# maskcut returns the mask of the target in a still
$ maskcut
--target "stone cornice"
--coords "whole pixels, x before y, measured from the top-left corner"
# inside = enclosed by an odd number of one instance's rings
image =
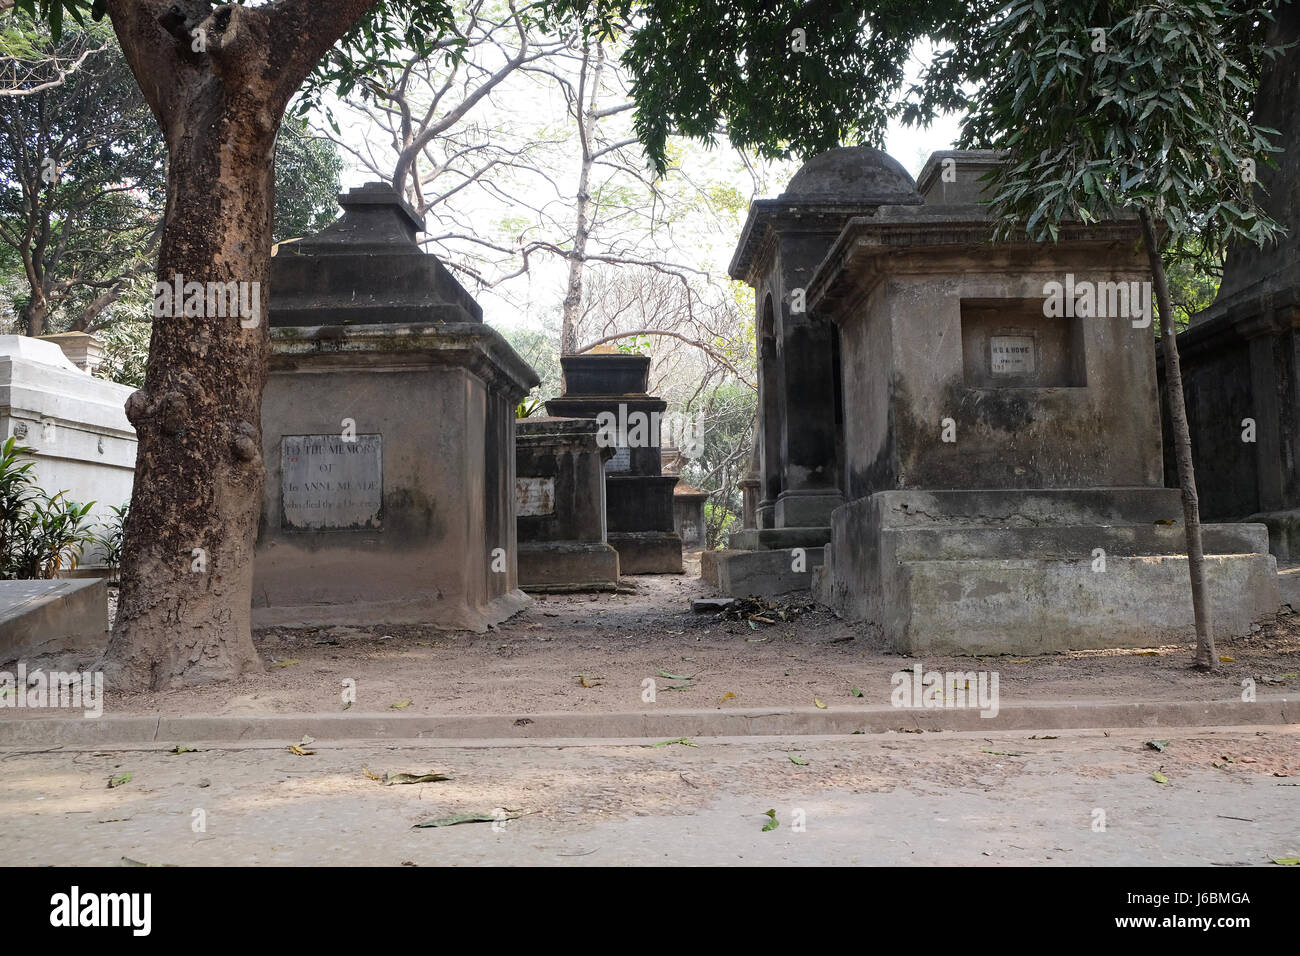
[[[271,350],[270,365],[271,371],[311,371],[309,366],[366,368],[440,365],[464,367],[490,384],[497,384],[516,402],[541,382],[536,372],[518,356],[502,336],[488,325],[472,322],[406,325],[398,323],[337,326],[274,326],[270,328]]]
[[[1110,247],[1120,254],[1114,262],[1129,269],[1145,270],[1146,259],[1139,246],[1140,229],[1135,217],[1092,224],[1062,223],[1057,243],[1033,241],[1021,230],[1001,242],[993,242],[995,224],[981,205],[937,205],[928,207],[881,210],[878,215],[850,220],[815,271],[806,290],[807,308],[834,315],[841,300],[867,292],[886,275],[943,273],[951,270],[951,257],[962,252],[978,256],[989,268],[1036,272],[1059,271],[1060,262],[1085,254],[1095,258],[1096,246]],[[1042,260],[1038,265],[1025,260],[1028,253]]]
[[[874,215],[882,206],[876,204],[798,201],[778,198],[753,202],[727,273],[731,278],[755,285],[777,233],[820,232],[838,232],[851,218]],[[896,205],[910,206],[921,205],[921,199],[918,195],[914,200]]]

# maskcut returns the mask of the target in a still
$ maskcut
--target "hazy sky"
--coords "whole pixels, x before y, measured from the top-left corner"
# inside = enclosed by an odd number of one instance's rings
[[[563,296],[565,269],[562,259],[536,256],[530,263],[530,272],[497,289],[470,288],[483,305],[488,321],[501,326],[523,325],[535,328],[554,315]],[[555,84],[513,76],[474,108],[467,120],[513,133],[545,125],[553,131],[573,122]],[[762,172],[767,184],[755,194],[755,183],[745,171],[738,154],[723,140],[713,150],[689,143],[682,160],[682,172],[693,179],[728,182],[745,197],[772,198],[779,194],[797,164],[776,164]],[[743,210],[731,222],[676,223],[662,230],[671,234],[674,247],[664,251],[661,258],[687,263],[722,278],[744,221]],[[884,148],[915,178],[932,152],[951,148],[958,133],[959,117],[946,115],[927,129],[910,129],[895,122],[887,131]],[[555,191],[544,201],[556,219],[531,234],[534,239],[543,234],[554,241],[564,241],[563,221],[572,215],[572,198],[576,188],[577,157],[568,158],[569,149],[561,147],[546,182],[537,181],[543,192]],[[471,223],[470,231],[487,239],[494,226],[507,217],[525,212],[525,208],[514,208],[495,190],[473,188],[459,191],[453,199],[460,221]],[[391,143],[363,111],[339,114],[346,145],[380,157],[391,154]],[[345,152],[344,190],[375,178]],[[630,134],[630,112],[618,118],[627,130],[611,134],[614,139]],[[539,193],[523,185],[517,191],[536,203]],[[432,231],[446,230],[431,214],[426,225]],[[915,57],[906,82],[913,82],[921,60]],[[455,257],[454,247],[436,251],[446,260]],[[381,158],[378,165],[391,171],[391,165]],[[473,281],[461,274],[467,287]]]

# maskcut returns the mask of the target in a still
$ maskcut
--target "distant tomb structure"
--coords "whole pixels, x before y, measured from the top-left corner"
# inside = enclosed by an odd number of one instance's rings
[[[682,539],[683,547],[686,551],[697,551],[707,547],[707,529],[705,511],[708,494],[688,484],[680,478],[681,470],[687,459],[681,450],[676,448],[665,448],[663,454],[663,470],[665,474],[678,476],[678,482],[674,487],[673,497],[675,530]]]
[[[517,470],[515,497],[519,544],[519,580],[524,590],[536,592],[611,591],[619,584],[619,553],[607,542],[604,462],[615,453],[614,448],[598,444],[596,420],[537,416],[517,421]]]
[[[518,587],[515,515],[515,406],[539,378],[483,320],[480,307],[436,258],[421,251],[415,240],[423,223],[387,184],[371,183],[340,196],[343,216],[316,236],[281,246],[272,261],[269,319],[272,349],[262,417],[266,481],[254,569],[254,623],[258,625],[423,623],[480,630],[515,613],[529,600]]]
[[[648,356],[613,353],[588,353],[561,358],[565,387],[563,395],[546,403],[550,416],[595,419],[602,425],[597,434],[602,444],[614,448],[614,454],[605,464],[606,504],[608,542],[618,551],[621,574],[674,573],[682,572],[682,541],[674,526],[673,491],[678,477],[662,474],[661,433],[666,401],[647,394],[650,360]]]

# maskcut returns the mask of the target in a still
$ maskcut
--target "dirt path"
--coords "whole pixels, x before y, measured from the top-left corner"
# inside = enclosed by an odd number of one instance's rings
[[[269,629],[255,635],[266,666],[265,673],[218,685],[145,695],[106,694],[106,715],[243,715],[342,711],[342,682],[356,681],[354,712],[382,712],[400,703],[402,713],[453,714],[485,713],[622,712],[643,709],[644,680],[654,679],[658,705],[677,708],[811,706],[816,698],[828,704],[853,699],[866,704],[889,704],[892,674],[919,662],[884,651],[867,627],[851,627],[824,611],[774,625],[724,620],[690,611],[691,599],[713,593],[693,574],[627,577],[635,593],[544,597],[507,623],[482,634],[439,631],[428,627]],[[1219,675],[1205,676],[1190,670],[1191,645],[1138,650],[989,658],[930,657],[919,661],[929,670],[997,670],[1003,703],[1101,698],[1127,700],[1239,698],[1243,679],[1255,679],[1260,697],[1300,686],[1300,615],[1290,615],[1242,641],[1219,640],[1219,654],[1229,658]],[[40,711],[9,710],[5,719],[40,718]],[[47,661],[47,669],[67,669],[74,661]]]

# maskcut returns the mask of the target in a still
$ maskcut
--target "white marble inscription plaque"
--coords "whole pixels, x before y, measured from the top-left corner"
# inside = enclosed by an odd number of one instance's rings
[[[377,434],[355,436],[355,441],[346,441],[338,435],[283,436],[281,447],[282,526],[285,530],[302,531],[376,529],[382,527],[382,437]]]
[[[1034,337],[1029,336],[990,336],[991,358],[991,372],[996,375],[1032,375],[1036,369]]]
[[[628,472],[630,469],[630,447],[624,446],[616,446],[615,454],[605,464],[605,469],[607,473],[613,473]]]
[[[515,485],[516,515],[522,517],[554,514],[555,479],[551,477],[517,477]]]

